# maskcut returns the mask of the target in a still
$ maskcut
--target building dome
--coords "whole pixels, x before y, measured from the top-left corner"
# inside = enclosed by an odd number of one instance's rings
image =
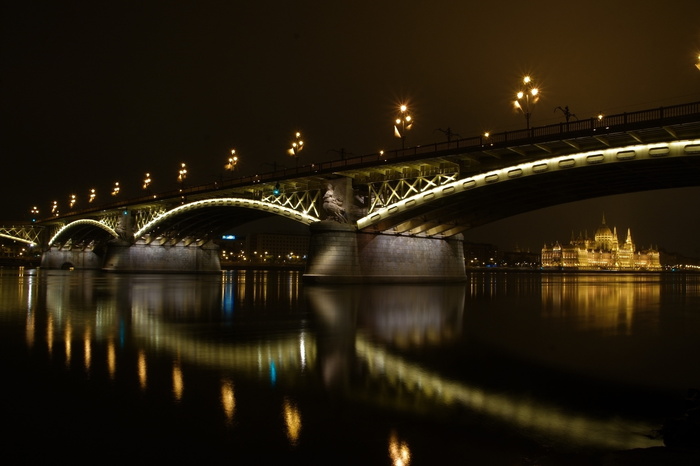
[[[600,237],[612,238],[613,233],[612,232],[608,226],[604,223],[603,224],[599,226],[595,233],[595,237],[596,239]]]
[[[594,237],[596,250],[597,249],[610,251],[612,249],[614,240],[614,234],[606,224],[605,220],[605,216],[603,214],[602,222],[596,231]]]

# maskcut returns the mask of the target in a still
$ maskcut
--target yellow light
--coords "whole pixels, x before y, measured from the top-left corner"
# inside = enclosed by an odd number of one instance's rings
[[[407,106],[405,105],[401,105],[400,107],[400,111],[403,112],[405,112],[407,110]]]
[[[531,77],[529,76],[525,76],[523,79],[523,83],[526,84],[530,83],[531,81]]]
[[[536,96],[538,93],[539,92],[537,88],[533,88],[531,91],[531,94],[534,96]]]
[[[521,91],[517,93],[517,99],[522,99],[524,97],[524,93]]]

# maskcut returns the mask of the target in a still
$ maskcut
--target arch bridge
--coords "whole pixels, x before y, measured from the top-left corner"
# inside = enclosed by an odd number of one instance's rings
[[[598,196],[647,190],[700,185],[700,102],[577,121],[415,147],[221,181],[74,212],[38,221],[38,226],[44,229],[44,266],[55,267],[68,261],[79,266],[128,271],[215,271],[220,269],[213,239],[233,227],[263,217],[278,216],[309,225],[312,237],[306,276],[309,281],[461,279],[465,275],[460,233],[476,226],[535,209]]]

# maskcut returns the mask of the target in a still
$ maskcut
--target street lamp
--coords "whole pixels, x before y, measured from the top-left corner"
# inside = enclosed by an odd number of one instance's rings
[[[181,190],[183,189],[185,180],[187,176],[187,172],[186,165],[185,163],[181,163],[181,167],[179,171],[178,177],[178,181],[181,185]]]
[[[295,134],[295,140],[291,143],[291,148],[287,151],[290,156],[295,157],[297,166],[299,162],[299,153],[304,147],[304,143],[301,137],[301,133],[297,131]]]
[[[93,187],[91,190],[90,188],[90,193],[88,202],[91,203],[95,200],[96,196],[96,191]]]
[[[114,186],[111,195],[114,196],[118,195],[118,194],[120,191],[120,186],[118,181],[114,183]]]
[[[143,188],[144,190],[148,190],[150,185],[152,181],[150,174],[151,173],[146,173],[143,182]]]
[[[521,111],[525,116],[527,129],[530,129],[530,119],[532,111],[532,107],[538,102],[540,95],[538,88],[534,84],[530,76],[525,76],[522,81],[523,89],[516,94],[516,99],[514,102],[514,108]]]
[[[75,194],[71,194],[70,197],[69,204],[70,208],[74,208],[73,207],[76,203],[77,202],[77,198]]]
[[[405,143],[406,133],[412,128],[413,120],[411,116],[408,112],[408,108],[405,104],[401,104],[399,108],[399,114],[396,118],[394,122],[394,136],[400,138],[402,142],[402,149],[405,148]]]
[[[53,201],[53,203],[51,211],[52,215],[55,216],[59,215],[58,204],[58,202],[57,201]]]
[[[231,155],[228,159],[228,163],[224,166],[227,171],[233,172],[235,169],[239,160],[235,149],[231,149]]]
[[[39,210],[37,206],[33,206],[30,212],[31,212],[31,219],[32,223],[36,222],[37,219],[39,214]]]

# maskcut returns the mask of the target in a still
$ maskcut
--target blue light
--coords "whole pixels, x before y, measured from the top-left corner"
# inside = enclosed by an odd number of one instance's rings
[[[230,235],[231,234],[227,235],[224,235],[223,234],[222,239],[227,240],[235,240],[236,238],[236,236],[234,235]]]
[[[274,360],[270,360],[270,378],[271,384],[273,387],[276,383],[277,376],[277,372]]]

